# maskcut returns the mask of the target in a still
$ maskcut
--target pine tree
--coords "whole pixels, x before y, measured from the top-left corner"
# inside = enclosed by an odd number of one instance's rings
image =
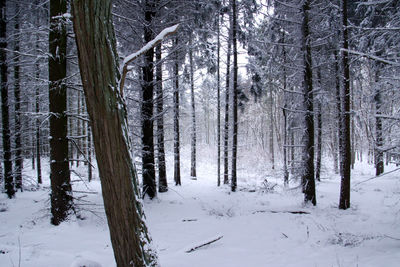
[[[67,0],[50,0],[50,23],[49,46],[49,57],[48,61],[49,67],[49,110],[51,115],[50,120],[50,169],[51,191],[51,210],[52,216],[51,221],[53,225],[58,225],[66,219],[73,207],[72,200],[72,190],[70,182],[70,175],[68,153],[68,141],[67,137],[68,129],[66,110],[67,106],[66,69],[67,71],[66,56],[67,40],[66,23],[64,15],[67,11]]]

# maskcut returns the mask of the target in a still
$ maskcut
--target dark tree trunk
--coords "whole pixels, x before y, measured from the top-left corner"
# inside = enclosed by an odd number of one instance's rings
[[[35,148],[36,160],[36,164],[37,180],[38,184],[42,184],[41,163],[41,154],[40,133],[40,121],[38,116],[35,121],[35,133],[36,137],[35,144],[36,142]],[[35,110],[36,114],[39,114],[40,110],[40,88],[39,84],[40,78],[40,70],[39,59],[36,59],[35,66],[35,80],[36,84],[35,93]],[[36,33],[36,51],[39,51],[39,35],[40,34]],[[37,18],[37,24],[36,24],[39,28],[39,15]],[[32,166],[35,166],[34,162],[32,162]],[[33,160],[35,157],[33,154]]]
[[[342,96],[340,82],[340,78],[341,76],[339,66],[339,51],[335,50],[335,71],[336,77],[335,81],[336,85],[336,93],[337,125],[337,133],[334,133],[338,136],[338,140],[339,162],[339,171],[342,178],[343,175],[343,146],[344,148],[343,139],[343,129],[344,121],[342,103]]]
[[[304,106],[306,110],[305,115],[305,122],[306,126],[305,133],[305,150],[304,167],[302,181],[305,203],[310,202],[314,205],[316,205],[315,183],[314,176],[314,135],[313,94],[312,71],[312,65],[311,44],[309,26],[309,22],[310,0],[306,0],[303,6],[303,22],[302,26],[303,34],[304,68]]]
[[[190,75],[191,97],[192,119],[191,140],[191,178],[196,179],[196,129],[196,125],[195,104],[194,84],[194,80],[193,52],[192,41],[192,36],[190,36],[189,51],[190,71]]]
[[[220,176],[221,172],[221,165],[220,167],[221,161],[221,109],[220,88],[220,15],[218,12],[217,27],[217,186],[220,186],[221,182]]]
[[[91,126],[101,182],[104,204],[117,266],[121,267],[132,266],[158,266],[157,257],[151,246],[151,240],[144,222],[144,213],[140,198],[136,169],[131,157],[128,134],[126,106],[119,92],[118,86],[120,77],[116,44],[111,12],[112,6],[112,0],[74,0],[72,9],[74,26],[78,51],[79,63],[85,95],[87,109],[91,120]]]
[[[91,129],[89,124],[88,122],[87,129],[87,146],[88,164],[88,181],[91,182],[92,180],[93,175],[92,172],[92,136]]]
[[[14,52],[15,50],[14,59],[14,107],[15,116],[14,114],[15,123],[14,128],[15,126],[15,168],[14,172],[16,189],[23,190],[22,183],[22,176],[23,162],[21,136],[22,129],[21,126],[21,114],[20,77],[20,66],[19,57],[20,47],[19,40],[20,36],[19,13],[19,5],[17,2],[15,5],[15,12],[16,14],[14,19],[15,21],[14,29],[15,33],[15,39]]]
[[[382,123],[382,119],[379,115],[383,112],[381,112],[382,103],[381,90],[378,83],[379,83],[379,77],[380,73],[379,70],[380,64],[376,64],[378,65],[378,69],[375,74],[375,94],[374,98],[376,111],[375,123],[376,143],[374,148],[375,152],[375,154],[376,176],[381,175],[384,171],[384,160],[382,146],[383,148],[383,140]]]
[[[7,194],[10,199],[15,195],[14,183],[12,171],[11,150],[10,130],[9,119],[9,112],[8,89],[8,73],[7,54],[6,50],[7,46],[6,25],[7,21],[6,16],[6,0],[0,0],[0,10],[1,14],[0,19],[0,57],[1,93],[2,111],[2,115],[3,141],[3,153],[4,175],[4,179],[5,189]]]
[[[343,144],[342,159],[343,171],[341,179],[341,184],[339,205],[339,209],[346,209],[350,207],[350,186],[351,164],[351,151],[350,128],[350,74],[348,58],[348,34],[347,11],[347,0],[343,0],[342,4],[343,48],[342,56],[344,76],[343,75],[344,81],[344,92],[342,102],[343,100],[343,115],[344,117],[342,133],[343,134],[342,143]]]
[[[154,145],[153,122],[153,100],[154,80],[153,82],[154,74],[153,61],[154,55],[154,48],[147,50],[144,56],[143,76],[142,93],[142,104],[141,108],[142,124],[142,161],[143,191],[143,195],[148,195],[151,199],[155,197],[157,190],[156,186],[154,162]],[[150,3],[152,1],[146,1],[145,8],[145,16],[144,39],[145,44],[152,40],[154,37],[152,26],[152,20],[155,15],[154,8],[154,4]]]
[[[156,78],[157,84],[156,82],[157,104],[157,135],[158,155],[157,153],[158,159],[158,175],[159,181],[158,188],[159,192],[164,192],[168,191],[167,177],[166,172],[165,152],[164,143],[164,119],[163,112],[164,114],[163,105],[163,101],[162,74],[162,64],[161,60],[162,56],[162,48],[160,43],[156,48]]]
[[[283,132],[284,132],[283,153],[283,160],[284,182],[284,186],[288,186],[289,184],[289,173],[287,164],[288,160],[288,129],[287,102],[286,92],[287,88],[287,76],[286,71],[287,73],[286,67],[287,59],[286,54],[286,50],[285,46],[282,47],[283,63],[283,87],[285,99],[283,100],[285,101],[283,111],[284,123],[284,127]],[[285,43],[285,33],[286,32],[282,31],[282,43]]]
[[[321,166],[322,154],[322,108],[320,100],[318,103],[317,123],[317,142],[316,161],[316,174],[315,174],[317,182],[318,181],[320,181]]]
[[[232,152],[232,171],[231,169],[232,175],[231,188],[232,192],[236,192],[237,182],[237,146],[238,124],[238,70],[237,53],[238,55],[237,48],[237,25],[236,4],[236,0],[232,0],[232,32],[233,54],[233,129]]]
[[[179,61],[178,50],[175,53],[175,61],[173,66],[174,86],[173,98],[174,110],[174,177],[175,185],[181,185],[180,164],[180,143],[179,120]],[[175,46],[178,47],[178,40],[176,37],[175,42]]]
[[[274,147],[274,118],[273,107],[274,103],[273,100],[273,96],[272,81],[270,84],[269,107],[270,109],[269,115],[270,119],[269,143],[270,157],[271,163],[271,167],[273,170],[275,166]]]
[[[49,46],[49,57],[48,61],[49,67],[49,111],[51,115],[50,120],[50,168],[51,190],[51,214],[52,212],[51,224],[58,225],[67,218],[72,208],[72,190],[70,182],[70,175],[68,155],[68,144],[67,133],[68,131],[66,111],[67,103],[67,90],[65,81],[66,75],[66,54],[67,40],[66,23],[62,17],[67,11],[67,0],[50,0],[50,23]]]
[[[230,71],[231,65],[230,67],[231,57],[231,33],[232,27],[230,27],[229,33],[227,53],[226,77],[225,98],[225,112],[224,133],[224,184],[228,184],[229,182],[228,171],[229,171],[228,161],[229,139],[229,114],[230,108],[229,110],[230,88]],[[229,15],[229,19],[231,22],[231,15]]]

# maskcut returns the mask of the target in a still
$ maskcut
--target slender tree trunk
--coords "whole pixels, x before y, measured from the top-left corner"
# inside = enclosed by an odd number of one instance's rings
[[[74,28],[78,51],[79,63],[85,95],[87,109],[90,117],[96,155],[102,187],[104,204],[110,231],[110,235],[116,261],[118,267],[134,266],[138,267],[151,266],[158,266],[157,257],[151,245],[151,239],[144,221],[144,213],[140,198],[136,169],[130,153],[126,106],[119,92],[119,82],[120,77],[116,44],[111,12],[112,6],[112,0],[74,0],[72,9]]]
[[[316,161],[316,174],[315,174],[317,182],[318,181],[320,181],[321,168],[322,152],[322,106],[320,101],[318,101],[317,125],[317,142]]]
[[[192,179],[196,179],[196,116],[195,104],[194,83],[194,67],[193,58],[192,35],[190,35],[189,44],[189,53],[190,75],[191,97],[192,119],[191,140],[191,175]]]
[[[90,125],[91,124],[87,123],[87,146],[88,164],[88,181],[91,182],[93,177],[92,170],[92,151],[91,153],[92,147],[92,135]]]
[[[343,150],[342,159],[343,171],[341,179],[341,184],[339,205],[339,209],[346,209],[350,207],[350,186],[351,164],[351,151],[350,128],[350,74],[348,58],[348,41],[347,4],[347,0],[342,0],[343,40],[343,49],[342,62],[343,60],[344,82],[343,106],[344,110],[344,123],[342,131],[343,137]]]
[[[154,162],[154,145],[153,122],[153,111],[154,69],[153,67],[154,47],[145,53],[144,60],[143,73],[142,96],[141,117],[142,115],[142,160],[143,168],[142,166],[143,186],[143,195],[147,194],[151,199],[155,197],[157,190],[156,186]],[[152,28],[152,20],[155,15],[154,8],[154,4],[149,1],[145,1],[145,16],[144,39],[145,44],[152,40],[154,36]]]
[[[162,54],[162,48],[160,43],[156,48],[156,78],[157,84],[156,82],[157,104],[157,135],[158,155],[157,153],[158,159],[158,176],[159,180],[158,187],[159,185],[158,192],[164,192],[168,191],[167,177],[166,172],[165,152],[164,143],[164,115],[163,102],[162,73],[162,60],[161,62]]]
[[[173,68],[174,76],[174,90],[173,94],[174,104],[174,177],[175,185],[181,185],[180,164],[180,143],[179,120],[179,62],[178,50],[175,53],[175,60]],[[176,37],[175,42],[175,46],[178,47],[178,40]]]
[[[232,175],[231,188],[232,192],[236,192],[237,182],[237,150],[238,120],[238,70],[237,53],[238,55],[237,48],[237,25],[236,4],[236,0],[232,0],[232,32],[233,54],[233,130],[232,153],[232,171],[231,169]]]
[[[273,103],[273,96],[272,81],[270,84],[269,107],[270,109],[269,115],[270,119],[269,144],[270,156],[271,164],[271,168],[274,169],[275,167],[274,147],[274,122]]]
[[[39,116],[40,108],[40,88],[39,84],[40,76],[40,70],[39,59],[36,59],[35,66],[35,80],[36,84],[35,93],[35,107],[36,117],[37,115],[35,122],[35,133],[36,137],[35,144],[36,142],[35,148],[36,160],[36,166],[37,180],[38,184],[42,184],[41,163],[41,154],[40,133],[40,120],[38,114]],[[36,51],[40,50],[39,49],[39,35],[40,34],[36,33]],[[37,19],[37,25],[39,25],[39,16]],[[32,158],[35,159],[34,155]],[[35,165],[32,161],[33,166]]]
[[[66,219],[72,209],[72,190],[70,182],[70,175],[68,155],[68,138],[67,140],[68,127],[66,111],[67,105],[67,90],[65,81],[66,77],[66,54],[67,40],[66,23],[62,17],[67,11],[67,0],[50,0],[50,23],[49,46],[49,92],[50,129],[50,168],[51,190],[51,214],[52,212],[51,224],[58,225]]]
[[[80,117],[81,113],[81,95],[79,91],[77,93],[77,110],[78,118],[76,118],[76,135],[78,138],[76,139],[76,143],[78,148],[75,148],[76,152],[76,159],[77,159],[76,163],[76,167],[79,167],[80,161],[79,162],[80,158],[82,149],[82,143],[85,141],[80,139],[82,139],[81,136],[83,136],[83,124],[82,126],[83,123],[79,117]],[[71,153],[72,157],[73,160],[74,158],[73,153]],[[72,119],[71,122],[73,121]]]
[[[221,109],[220,88],[220,15],[218,12],[217,27],[217,186],[220,186],[221,182],[220,178],[221,170],[221,117]]]
[[[10,198],[14,197],[15,193],[14,183],[12,171],[11,150],[10,130],[9,119],[9,112],[8,89],[8,73],[7,54],[6,50],[7,46],[6,25],[7,24],[6,13],[6,0],[0,0],[0,53],[0,57],[1,93],[2,110],[3,146],[3,153],[4,175],[4,179],[5,189],[8,196]]]
[[[375,153],[376,177],[384,172],[384,161],[382,148],[383,146],[383,141],[382,122],[382,118],[378,116],[383,112],[381,112],[382,104],[381,90],[379,87],[379,77],[380,73],[379,70],[380,64],[378,64],[378,69],[375,74],[375,84],[374,82],[375,90],[375,94],[374,98],[376,113],[375,121],[375,125],[376,143],[374,147]]]
[[[287,86],[286,62],[287,64],[286,50],[285,46],[282,47],[283,59],[283,79],[284,101],[283,115],[284,119],[284,127],[283,132],[284,132],[283,153],[283,160],[284,182],[284,186],[288,187],[289,183],[289,173],[287,164],[288,158],[288,125],[287,106],[287,98],[286,94]],[[282,31],[282,43],[285,43],[285,33],[286,32]]]
[[[14,29],[15,33],[15,37],[14,52],[15,50],[14,59],[14,97],[15,101],[14,104],[14,108],[15,116],[14,114],[15,123],[14,128],[15,126],[15,170],[14,172],[16,189],[23,191],[22,182],[23,157],[22,152],[21,134],[22,130],[21,123],[21,114],[20,77],[20,66],[19,57],[20,47],[19,40],[20,36],[19,13],[19,5],[17,2],[15,5],[15,12],[16,14],[14,19],[15,21]]]
[[[342,104],[342,99],[340,83],[340,77],[341,75],[339,69],[339,52],[337,49],[335,52],[335,65],[336,81],[335,79],[336,87],[336,95],[337,117],[337,131],[336,135],[338,136],[338,140],[339,162],[339,170],[342,177],[343,175],[343,146],[344,148],[343,139],[343,130],[344,120]]]
[[[306,0],[303,5],[303,28],[302,26],[303,34],[304,62],[305,66],[304,73],[304,105],[306,109],[305,118],[306,129],[305,134],[305,152],[304,167],[302,181],[305,203],[310,202],[314,205],[316,205],[315,183],[314,176],[314,137],[313,94],[312,69],[311,41],[310,39],[309,22],[310,0]]]
[[[225,113],[224,134],[224,184],[228,184],[229,182],[228,171],[229,171],[228,160],[229,152],[228,154],[229,146],[229,114],[230,108],[229,110],[230,90],[230,72],[231,64],[230,66],[231,60],[231,33],[232,27],[230,27],[229,32],[228,44],[227,53],[226,77],[225,98]],[[232,19],[230,14],[229,13],[229,17],[230,25]]]

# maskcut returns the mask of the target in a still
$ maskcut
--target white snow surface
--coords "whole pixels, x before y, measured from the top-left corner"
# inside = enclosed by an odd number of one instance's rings
[[[182,187],[176,187],[173,183],[172,166],[173,162],[172,155],[167,156],[168,168],[169,191],[158,195],[154,200],[145,199],[144,203],[148,226],[155,246],[158,251],[160,264],[164,267],[200,267],[303,266],[372,266],[399,266],[400,258],[399,202],[400,192],[400,172],[395,172],[352,187],[351,194],[351,208],[345,211],[337,209],[341,179],[329,170],[328,166],[324,169],[321,182],[317,182],[317,207],[302,205],[303,196],[300,189],[294,189],[299,183],[291,180],[291,189],[283,189],[281,171],[271,171],[263,162],[267,160],[249,151],[248,156],[241,158],[238,179],[238,191],[232,194],[228,186],[216,187],[216,176],[215,151],[203,145],[198,153],[198,180],[190,180],[190,147],[182,148]],[[50,225],[48,166],[44,163],[43,175],[45,182],[40,189],[33,191],[35,174],[26,160],[24,174],[26,191],[18,192],[15,199],[8,200],[3,192],[0,197],[0,266],[44,267],[48,266],[67,267],[101,267],[115,266],[101,194],[101,187],[98,177],[90,183],[84,182],[72,174],[74,193],[75,200],[81,218],[72,215],[68,221],[56,226]],[[352,186],[375,175],[373,166],[363,163],[357,163],[353,171]],[[185,251],[223,235],[220,240],[189,253]],[[76,171],[85,176],[86,166],[81,166]],[[287,211],[304,211],[311,214],[292,214]],[[397,167],[388,165],[386,171]],[[267,177],[268,183],[263,183]],[[330,164],[328,158],[325,163]]]

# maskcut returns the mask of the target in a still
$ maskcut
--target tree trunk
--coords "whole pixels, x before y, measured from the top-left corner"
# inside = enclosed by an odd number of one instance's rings
[[[217,28],[217,186],[220,186],[221,182],[220,178],[221,168],[220,163],[221,165],[221,109],[220,88],[220,15],[218,11]]]
[[[270,86],[269,105],[270,110],[269,115],[270,122],[269,141],[269,148],[271,164],[271,168],[274,169],[275,165],[274,148],[274,124],[273,101],[273,96],[272,81],[269,86]]]
[[[92,175],[93,177],[92,170],[92,152],[91,154],[92,146],[92,135],[90,125],[91,124],[87,123],[87,148],[88,166],[88,181],[91,182],[92,180]]]
[[[8,70],[7,57],[6,46],[7,48],[6,25],[7,21],[6,16],[6,0],[0,0],[0,10],[1,14],[0,19],[0,57],[1,91],[2,115],[3,141],[3,153],[4,175],[4,179],[5,189],[8,196],[10,198],[14,197],[15,193],[13,177],[12,171],[11,150],[10,130],[9,119],[9,112],[8,89],[8,79],[7,75]]]
[[[136,169],[130,154],[126,106],[119,92],[119,82],[120,77],[116,44],[111,12],[112,0],[74,0],[72,9],[74,28],[78,51],[79,63],[85,95],[87,109],[91,120],[91,126],[102,189],[104,204],[117,266],[121,267],[130,266],[158,266],[157,257],[151,246],[151,240],[144,221],[144,213],[140,198]]]
[[[35,81],[36,85],[35,92],[35,111],[37,115],[35,122],[35,133],[36,139],[35,141],[36,145],[34,146],[32,143],[32,147],[36,147],[35,148],[34,154],[36,154],[36,166],[37,180],[38,184],[42,184],[41,163],[41,157],[40,130],[40,120],[38,116],[38,115],[40,111],[40,88],[39,84],[40,78],[40,70],[39,59],[37,58],[35,62]],[[39,51],[39,44],[40,40],[39,33],[36,33],[36,51]],[[37,18],[36,24],[39,28],[39,15]],[[32,162],[32,166],[35,166],[34,162]],[[35,157],[33,154],[33,160]]]
[[[17,189],[23,190],[22,183],[22,177],[23,161],[21,137],[22,128],[21,125],[21,100],[20,91],[21,93],[20,84],[20,66],[19,57],[20,47],[19,40],[20,36],[19,13],[19,5],[17,2],[15,5],[15,23],[14,28],[15,32],[14,59],[14,96],[15,100],[14,104],[15,134],[15,172],[14,170],[16,190]]]
[[[232,152],[232,170],[231,168],[232,175],[231,188],[232,192],[236,192],[237,182],[237,146],[238,124],[238,69],[237,54],[238,56],[237,47],[237,25],[236,4],[236,0],[231,0],[232,8],[232,31],[233,53],[233,129]]]
[[[228,160],[229,152],[228,154],[229,146],[229,111],[230,89],[230,71],[231,65],[230,67],[231,57],[231,33],[232,27],[230,27],[228,37],[227,59],[226,72],[226,77],[225,98],[225,113],[224,134],[224,184],[228,184],[229,182],[228,171],[229,166],[228,165]],[[231,14],[229,14],[229,19],[231,22]]]
[[[193,51],[192,42],[192,35],[190,35],[189,44],[189,51],[190,77],[191,95],[191,99],[192,119],[191,140],[191,175],[192,179],[196,179],[196,125],[195,104],[194,84],[194,80]]]
[[[66,77],[66,54],[67,40],[66,23],[62,17],[67,11],[67,0],[50,0],[50,23],[49,46],[49,57],[48,61],[49,67],[49,111],[51,115],[50,120],[50,168],[51,190],[51,214],[52,212],[51,224],[58,225],[67,218],[72,208],[72,190],[70,182],[70,175],[68,155],[68,143],[67,134],[68,126],[66,113],[67,101],[67,90],[65,81]]]
[[[144,55],[144,65],[142,68],[143,73],[142,96],[141,117],[142,115],[142,161],[143,191],[143,195],[148,195],[151,199],[155,197],[157,190],[156,186],[154,162],[154,145],[153,122],[153,110],[154,70],[153,66],[154,48],[150,48]],[[150,3],[150,1],[146,1],[145,8],[144,44],[145,44],[151,41],[154,37],[152,26],[152,21],[155,14],[154,9],[154,3]]]
[[[315,174],[317,182],[318,181],[320,181],[321,166],[322,154],[322,106],[320,101],[318,101],[318,105],[317,122],[317,142],[316,161],[316,174]]]
[[[159,181],[158,188],[159,192],[164,192],[168,191],[167,177],[166,172],[165,152],[164,143],[164,119],[163,100],[162,75],[162,64],[161,60],[162,56],[162,48],[160,43],[156,48],[156,78],[157,84],[156,82],[157,104],[157,135],[158,155],[157,153],[158,159],[158,175]]]
[[[305,131],[305,150],[304,167],[302,181],[305,203],[310,202],[314,205],[316,205],[315,183],[314,176],[314,137],[313,94],[312,69],[311,41],[310,39],[309,22],[310,0],[306,0],[303,5],[303,22],[302,26],[303,34],[304,68],[304,107],[306,108],[305,117],[306,130]]]
[[[179,120],[179,62],[178,50],[175,53],[175,61],[173,66],[174,78],[174,90],[173,94],[174,106],[174,177],[175,185],[181,185],[180,166],[180,143]],[[175,42],[175,46],[178,47],[178,40],[176,37]]]
[[[378,116],[383,112],[381,112],[382,102],[381,95],[381,91],[379,83],[379,74],[380,76],[379,68],[380,64],[376,64],[378,65],[378,69],[375,74],[375,84],[374,82],[375,90],[375,95],[374,97],[376,113],[375,122],[376,144],[374,145],[375,155],[376,177],[384,172],[384,161],[382,148],[383,146],[383,141],[382,122],[382,118]]]
[[[341,179],[341,184],[339,205],[339,209],[346,209],[350,207],[350,186],[351,164],[351,151],[350,128],[350,74],[348,58],[348,49],[347,6],[347,0],[342,0],[343,38],[343,54],[342,56],[344,76],[343,75],[344,81],[344,92],[342,101],[343,101],[344,120],[342,132],[343,136],[343,143],[342,159],[343,171]]]

